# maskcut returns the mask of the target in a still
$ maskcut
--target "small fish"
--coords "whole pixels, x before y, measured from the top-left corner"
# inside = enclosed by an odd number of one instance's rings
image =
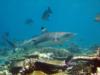
[[[4,32],[1,37],[4,39],[10,38],[9,37],[10,33],[8,32]]]
[[[53,13],[50,7],[47,8],[49,9],[46,9],[43,13],[43,14],[41,18],[44,20],[48,20],[51,14]]]
[[[96,22],[100,22],[100,14],[96,15],[96,19],[95,17]]]
[[[32,25],[34,23],[33,19],[29,18],[31,19],[27,19],[25,22],[25,24],[30,25]]]
[[[4,40],[13,48],[16,48],[16,45],[11,41],[7,39]]]
[[[13,52],[15,52],[15,48],[18,46],[14,45],[16,44],[12,42],[9,38],[9,34],[5,32],[2,36],[3,40],[12,48],[14,49]]]
[[[9,37],[10,33],[8,32],[4,32],[4,34],[2,34],[6,37]]]

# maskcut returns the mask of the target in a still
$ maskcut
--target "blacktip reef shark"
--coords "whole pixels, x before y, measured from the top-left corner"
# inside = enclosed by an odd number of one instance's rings
[[[73,37],[75,34],[70,32],[48,32],[46,28],[42,27],[41,29],[42,33],[39,35],[32,38],[28,40],[25,40],[22,44],[22,46],[26,46],[25,45],[27,46],[28,44],[36,46],[40,46],[38,45],[42,44],[46,42],[51,42],[57,45],[63,44],[65,41]],[[47,43],[49,44],[51,43]]]

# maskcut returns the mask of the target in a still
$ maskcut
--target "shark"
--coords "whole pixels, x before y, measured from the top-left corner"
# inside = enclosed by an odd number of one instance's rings
[[[48,30],[46,28],[42,27],[41,30],[42,33],[41,34],[31,38],[31,39],[26,40],[22,43],[22,47],[23,46],[27,45],[25,46],[30,45],[39,46],[44,44],[45,42],[45,45],[50,44],[48,45],[54,44],[59,45],[63,44],[63,43],[76,35],[75,33],[69,32],[48,32]]]

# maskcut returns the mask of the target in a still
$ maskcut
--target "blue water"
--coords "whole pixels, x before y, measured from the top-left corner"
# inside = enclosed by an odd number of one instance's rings
[[[76,37],[75,35],[76,41],[76,43],[80,44],[84,46],[86,45],[87,46],[92,45],[90,44],[100,43],[100,22],[96,22],[95,19],[96,14],[99,13],[100,13],[100,0],[0,0],[0,38],[4,32],[9,32],[11,38],[15,38],[19,40],[27,39],[33,36],[41,33],[41,29],[40,31],[41,26],[43,26],[47,27],[48,31],[49,31],[55,32],[53,31],[61,32],[59,31],[66,32],[70,32],[77,33]],[[53,13],[48,21],[43,21],[41,18],[42,14],[48,7],[49,6],[50,6],[53,12]],[[30,26],[31,25],[25,25],[25,20],[31,18],[34,20],[34,24]],[[79,41],[80,38],[83,41]],[[2,38],[1,39],[2,41]]]

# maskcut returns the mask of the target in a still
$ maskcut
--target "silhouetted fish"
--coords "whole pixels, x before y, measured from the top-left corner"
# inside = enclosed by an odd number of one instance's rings
[[[9,33],[4,33],[2,37],[5,42],[12,48],[14,49],[18,46],[14,45],[16,44],[14,43],[10,40],[8,36],[9,36]],[[14,52],[16,51],[14,50],[13,50]]]
[[[100,14],[97,14],[95,20],[97,21],[95,22],[100,22]]]
[[[53,13],[50,7],[47,8],[49,9],[46,9],[43,13],[42,18],[41,16],[42,20],[48,20],[51,14]]]
[[[7,39],[5,39],[9,45],[13,48],[16,48],[16,45],[11,41]]]
[[[25,22],[25,24],[30,25],[32,25],[34,23],[33,19],[29,18],[31,19],[27,19]]]
[[[10,33],[8,32],[4,32],[3,36],[8,37],[9,37]]]

